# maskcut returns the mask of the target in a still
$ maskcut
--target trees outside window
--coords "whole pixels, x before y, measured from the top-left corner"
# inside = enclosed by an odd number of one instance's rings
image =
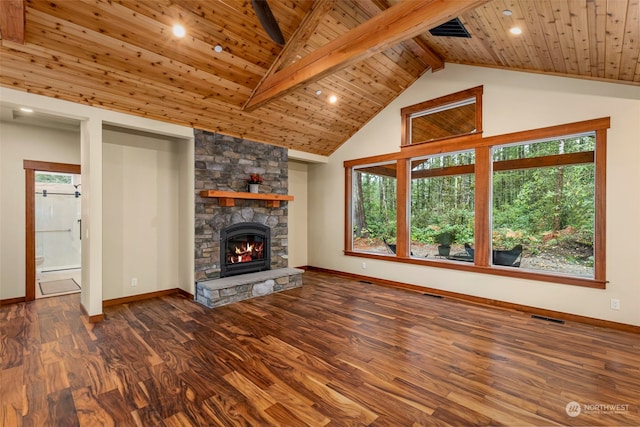
[[[397,224],[396,212],[397,200],[396,192],[397,186],[395,162],[361,167],[353,169],[352,210],[352,240],[354,248],[364,251],[377,253],[390,254],[395,253],[396,230]]]
[[[410,222],[411,254],[416,257],[443,257],[460,261],[470,261],[465,257],[459,256],[465,252],[464,243],[474,244],[474,199],[475,183],[474,166],[475,158],[473,150],[465,152],[411,159],[411,197]]]
[[[606,133],[610,123],[610,118],[597,119],[483,138],[465,136],[437,142],[402,147],[400,152],[346,161],[347,203],[345,254],[430,266],[597,288],[606,288]],[[449,252],[440,252],[438,246],[449,246]]]
[[[494,147],[492,151],[493,165],[492,196],[492,249],[507,250],[521,244],[525,252],[520,267],[545,272],[554,272],[589,277],[594,277],[595,189],[595,170],[593,153],[595,149],[595,132],[582,135]]]

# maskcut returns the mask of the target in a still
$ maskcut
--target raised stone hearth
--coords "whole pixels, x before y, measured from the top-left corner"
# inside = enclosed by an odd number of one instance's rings
[[[196,301],[210,308],[217,307],[255,297],[262,296],[281,291],[302,286],[302,275],[305,270],[294,268],[282,268],[277,269],[211,280],[196,282]]]

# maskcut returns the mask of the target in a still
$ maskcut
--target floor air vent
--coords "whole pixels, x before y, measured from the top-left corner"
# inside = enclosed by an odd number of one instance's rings
[[[564,324],[565,322],[562,320],[548,317],[537,315],[531,315],[531,318],[548,321],[549,322],[560,324]]]
[[[439,295],[427,293],[423,293],[424,296],[428,296],[429,297],[441,299],[444,298],[442,295]]]
[[[455,18],[428,31],[434,36],[451,37],[456,37],[471,38],[471,36],[462,23],[459,18]]]

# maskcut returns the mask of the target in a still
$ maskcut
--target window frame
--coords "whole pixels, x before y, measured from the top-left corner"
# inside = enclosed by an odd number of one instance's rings
[[[353,185],[353,176],[360,170],[361,174],[363,169],[370,169],[377,168],[384,169],[386,165],[391,165],[393,170],[395,166],[395,162],[378,162],[378,163],[359,165],[351,168],[351,182]],[[354,241],[353,228],[351,228],[351,232],[349,235],[350,242],[349,243],[352,248]],[[385,255],[384,253],[362,251],[362,252],[376,254]],[[398,178],[396,175],[395,179],[396,183],[396,193],[398,188]],[[353,226],[353,216],[349,218]],[[397,194],[396,197],[396,211],[398,206],[397,199]],[[379,175],[390,177],[390,176],[383,173]],[[353,187],[351,187],[351,194],[353,194]],[[353,215],[353,210],[348,211]],[[396,228],[398,222],[396,219]],[[371,173],[370,171],[365,173]],[[396,213],[396,217],[397,219],[397,211]],[[397,170],[396,173],[397,176]],[[396,232],[397,235],[397,229]]]
[[[593,138],[594,144],[593,150],[568,152],[557,154],[549,154],[541,156],[523,157],[515,159],[505,160],[492,160],[492,171],[491,181],[492,189],[491,234],[495,233],[495,224],[493,223],[495,204],[495,185],[496,172],[503,172],[534,169],[539,170],[555,169],[559,167],[567,167],[588,165],[592,166],[594,175],[591,184],[594,193],[591,199],[594,203],[593,207],[595,208],[595,144],[596,136],[595,131],[589,131],[576,134],[560,136],[535,140],[522,141],[514,144],[495,145],[490,148],[492,159],[496,149],[507,147],[534,146],[539,143],[556,142],[567,139],[572,139],[584,136],[589,136]],[[595,277],[593,268],[589,277]],[[559,270],[555,274],[562,274]],[[546,271],[536,269],[536,271]]]
[[[409,106],[401,109],[402,128],[401,135],[401,147],[413,146],[458,138],[480,138],[483,132],[482,125],[482,107],[483,85],[472,88],[430,100]],[[475,131],[451,136],[431,139],[423,141],[412,142],[411,128],[412,130],[411,120],[415,114],[444,107],[447,107],[472,98],[474,99],[475,109]]]
[[[401,151],[392,153],[345,161],[345,230],[344,255],[458,270],[547,282],[602,289],[606,288],[606,146],[607,130],[610,126],[610,117],[595,119],[487,137],[460,136],[432,142],[401,147]],[[491,147],[540,139],[558,138],[585,132],[594,132],[596,141],[594,150],[595,182],[594,278],[589,278],[559,274],[527,271],[510,267],[490,265],[491,229],[490,221],[492,166]],[[475,254],[474,263],[412,258],[410,254],[409,208],[410,190],[410,158],[461,151],[473,148],[476,157],[474,169],[475,176]],[[352,169],[365,164],[396,161],[397,168],[397,251],[395,255],[380,255],[355,251],[351,245]]]
[[[445,166],[438,168],[424,170],[413,172],[413,167],[411,168],[407,195],[409,206],[409,222],[408,224],[409,236],[413,235],[413,196],[413,185],[416,179],[429,179],[473,175],[473,183],[472,185],[475,189],[475,150],[460,150],[436,154],[423,157],[415,157],[409,158],[411,166],[416,160],[423,159],[428,159],[441,158],[444,164],[445,158],[450,156],[453,157],[470,153],[473,153],[473,163]],[[474,199],[473,203],[475,204],[475,199],[474,192],[469,191],[464,195],[471,195]],[[438,224],[429,224],[432,226],[441,226]],[[409,241],[410,250],[413,242]],[[416,177],[414,173],[421,176]],[[418,252],[417,247],[415,252]]]

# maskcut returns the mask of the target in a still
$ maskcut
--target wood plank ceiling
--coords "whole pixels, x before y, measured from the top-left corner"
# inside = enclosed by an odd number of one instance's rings
[[[262,28],[249,0],[57,0],[1,0],[0,5],[0,85],[25,91],[328,156],[429,69],[436,71],[444,67],[446,62],[503,68],[640,85],[640,0],[407,0],[320,0],[314,1],[268,0],[286,40],[284,47],[273,43]],[[472,38],[435,37],[428,30],[458,15]],[[171,33],[175,22],[185,26],[188,36],[179,39]],[[524,32],[517,37],[508,32],[515,24]],[[331,95],[338,96],[335,104],[327,102]]]

